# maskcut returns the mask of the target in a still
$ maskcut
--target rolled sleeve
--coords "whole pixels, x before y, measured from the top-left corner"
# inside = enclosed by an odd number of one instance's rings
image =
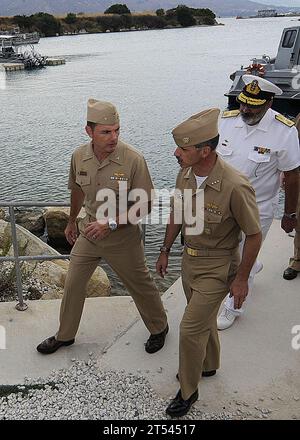
[[[75,158],[73,153],[71,160],[69,172],[68,185],[68,190],[77,189],[81,187],[76,183],[76,175]]]
[[[287,147],[278,152],[278,169],[281,171],[290,171],[300,166],[300,155],[299,140],[297,128],[293,127],[289,129],[288,135],[285,139],[284,144]]]

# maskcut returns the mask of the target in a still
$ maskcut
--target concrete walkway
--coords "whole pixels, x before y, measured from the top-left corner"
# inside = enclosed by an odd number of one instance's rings
[[[247,301],[246,314],[229,329],[220,333],[222,353],[221,367],[216,376],[203,379],[199,385],[200,397],[196,405],[204,411],[235,411],[239,408],[251,408],[260,411],[267,407],[269,418],[280,419],[300,418],[300,336],[298,340],[298,350],[292,348],[292,327],[300,324],[300,278],[288,282],[282,278],[282,272],[286,267],[293,248],[293,240],[281,230],[279,221],[275,220],[259,257],[264,265],[263,271],[257,275],[253,294]],[[134,305],[129,297],[98,298],[88,299],[75,346],[61,349],[55,354],[44,357],[35,351],[35,346],[44,338],[55,333],[60,301],[31,301],[27,312],[16,312],[12,303],[0,303],[0,325],[6,326],[7,340],[7,350],[0,350],[0,384],[20,383],[24,377],[46,376],[51,370],[69,366],[72,358],[86,359],[91,350],[99,356],[99,369],[117,369],[141,374],[147,377],[155,391],[163,398],[173,397],[179,387],[175,377],[178,365],[178,328],[185,304],[180,278],[164,295],[164,303],[168,312],[170,329],[164,350],[150,356],[144,351],[143,345],[148,336],[147,330],[138,318]]]

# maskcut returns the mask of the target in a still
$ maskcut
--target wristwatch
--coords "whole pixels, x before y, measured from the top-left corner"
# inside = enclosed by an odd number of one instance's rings
[[[164,246],[160,247],[160,252],[169,253],[170,252],[170,248],[166,247],[167,246]]]
[[[291,214],[284,213],[284,216],[291,219],[295,219],[296,217],[296,213],[289,213]]]
[[[115,231],[117,229],[118,225],[117,223],[114,219],[110,218],[108,221],[108,225],[110,230],[113,231]]]

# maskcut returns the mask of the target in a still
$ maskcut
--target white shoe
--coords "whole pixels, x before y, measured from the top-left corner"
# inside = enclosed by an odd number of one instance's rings
[[[218,316],[217,321],[217,326],[218,330],[223,330],[228,328],[231,327],[235,320],[237,316],[232,312],[224,307],[220,315]]]
[[[262,264],[259,260],[257,263],[257,269],[255,273],[256,274],[262,271],[263,269],[263,262]]]

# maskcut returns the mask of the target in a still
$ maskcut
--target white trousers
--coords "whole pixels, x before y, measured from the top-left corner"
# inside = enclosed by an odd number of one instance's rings
[[[239,316],[244,313],[245,303],[246,305],[246,299],[244,302],[242,308],[238,309],[234,309],[234,296],[230,297],[229,294],[226,297],[224,305],[226,309],[233,313],[234,315]],[[266,237],[271,225],[273,220],[273,216],[266,218],[260,218],[262,237],[262,243]],[[254,280],[255,275],[259,269],[261,263],[257,259],[253,266],[249,276],[248,283],[249,290],[248,291],[248,295],[250,294],[253,286]],[[243,238],[239,245],[240,256],[242,256],[243,249],[245,241],[245,236],[243,233]]]

